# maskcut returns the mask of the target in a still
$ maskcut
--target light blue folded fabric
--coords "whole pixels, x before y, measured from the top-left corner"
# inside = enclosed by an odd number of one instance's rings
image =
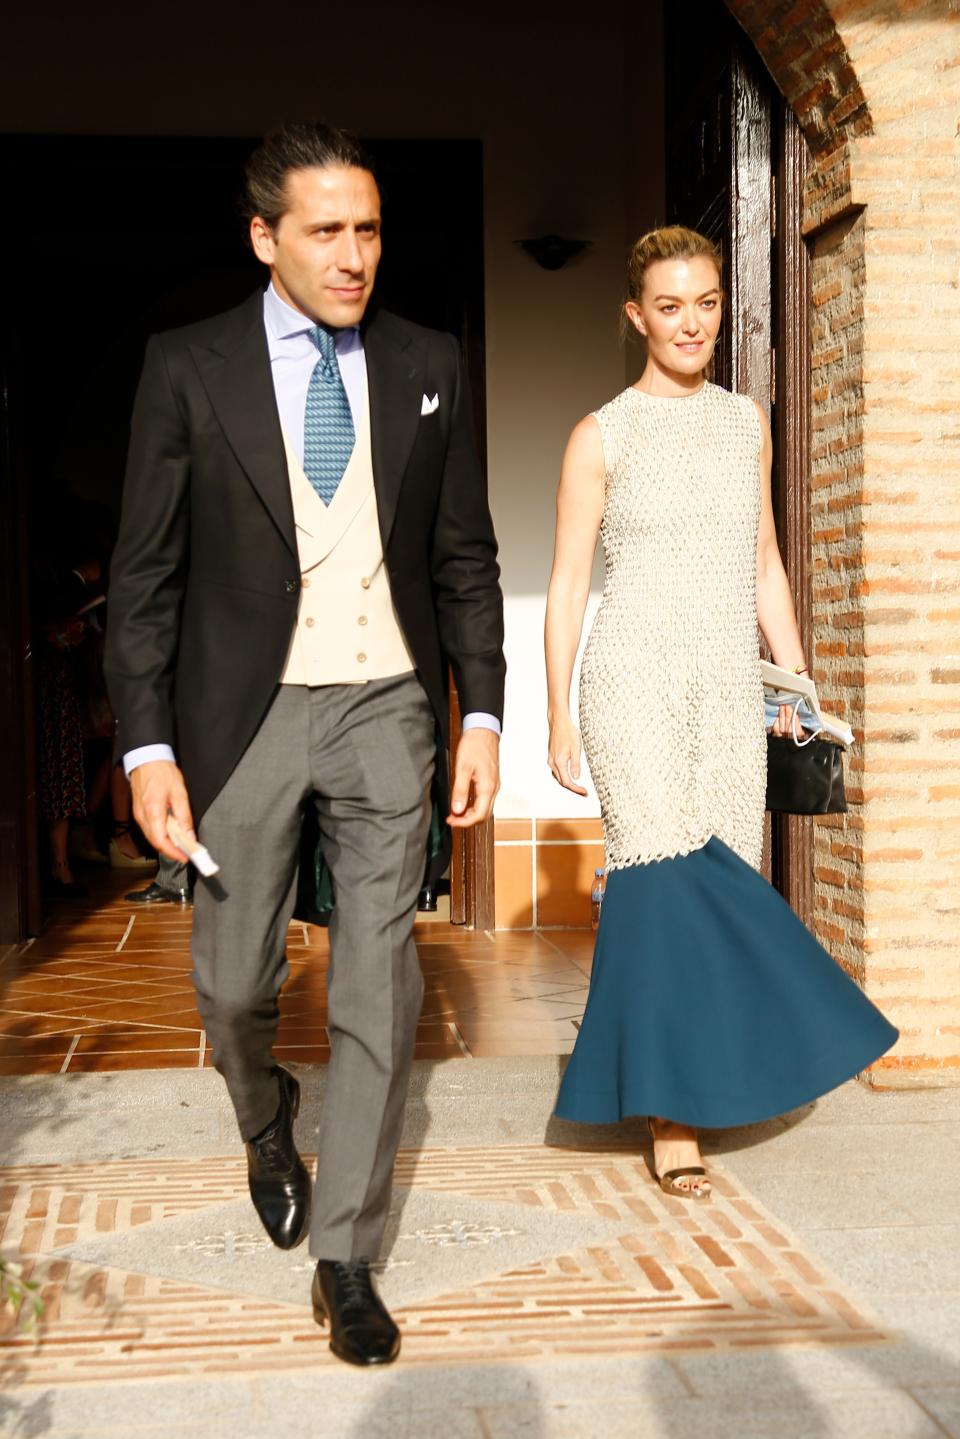
[[[764,690],[765,727],[768,731],[772,728],[777,718],[780,705],[787,705],[796,711],[798,726],[807,731],[809,735],[814,735],[822,731],[824,726],[805,698],[799,694],[780,691],[774,693]]]

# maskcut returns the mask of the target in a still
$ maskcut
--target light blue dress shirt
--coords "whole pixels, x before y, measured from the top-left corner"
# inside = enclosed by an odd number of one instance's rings
[[[275,395],[281,424],[291,446],[302,465],[305,406],[309,380],[318,361],[318,351],[309,333],[314,323],[309,317],[287,304],[270,283],[264,294],[264,319]],[[335,342],[338,363],[354,422],[354,430],[359,430],[366,397],[367,376],[362,335],[357,327],[337,331]],[[122,759],[127,776],[139,765],[158,760],[175,760],[171,745],[151,744],[128,751]],[[502,726],[494,715],[473,711],[462,718],[462,729],[487,728],[500,735]]]
[[[264,295],[264,317],[273,383],[281,425],[301,465],[303,461],[305,407],[309,382],[319,358],[317,347],[309,335],[315,324],[310,318],[286,303],[270,283]],[[353,418],[355,433],[360,431],[367,381],[363,341],[358,327],[337,330],[335,337],[337,360]]]

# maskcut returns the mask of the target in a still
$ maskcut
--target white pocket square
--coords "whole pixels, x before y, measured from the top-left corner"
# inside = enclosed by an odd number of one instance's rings
[[[427,415],[436,412],[439,406],[439,395],[436,394],[431,398],[424,394],[422,398],[421,415]]]

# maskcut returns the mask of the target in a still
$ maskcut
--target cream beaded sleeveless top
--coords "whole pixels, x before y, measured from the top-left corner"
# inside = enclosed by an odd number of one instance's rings
[[[690,398],[654,397],[630,387],[596,412],[605,463],[605,499],[601,533],[605,558],[604,595],[585,649],[580,678],[580,718],[586,755],[603,808],[608,868],[615,869],[689,853],[716,836],[756,868],[761,860],[765,781],[765,745],[756,612],[756,553],[760,500],[759,474],[760,422],[752,401],[707,383]]]

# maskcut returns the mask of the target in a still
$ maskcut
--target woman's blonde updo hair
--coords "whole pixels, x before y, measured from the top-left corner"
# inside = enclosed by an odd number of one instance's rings
[[[722,275],[721,255],[713,241],[696,231],[680,225],[674,225],[654,229],[641,236],[632,247],[627,266],[627,301],[640,302],[647,272],[651,265],[662,260],[683,260],[702,256],[711,260],[717,269],[718,277]]]

